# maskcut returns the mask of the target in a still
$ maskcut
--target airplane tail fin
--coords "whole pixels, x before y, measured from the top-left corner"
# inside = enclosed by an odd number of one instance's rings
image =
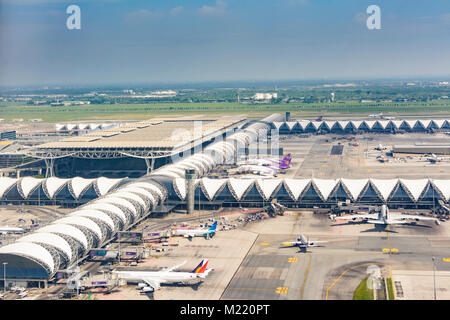
[[[289,165],[292,159],[291,158],[291,153],[287,154],[282,160],[282,164]]]
[[[217,221],[215,221],[211,227],[210,226],[209,231],[216,231],[217,225]]]
[[[204,259],[199,263],[201,264],[197,265],[191,273],[200,274],[201,274],[205,273],[208,262],[208,259]]]

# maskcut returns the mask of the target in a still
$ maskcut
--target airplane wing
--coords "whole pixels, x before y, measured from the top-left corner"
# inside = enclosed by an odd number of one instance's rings
[[[301,242],[296,241],[292,242],[283,242],[282,245],[285,246],[294,246],[305,247],[305,245]]]
[[[154,291],[158,290],[160,288],[160,284],[163,282],[165,282],[165,280],[160,279],[146,278],[141,279],[148,285],[153,288]]]
[[[172,267],[164,268],[160,271],[163,272],[170,272],[177,269],[185,264],[187,262],[186,260],[181,263]]]
[[[375,215],[371,214],[373,215],[352,215],[340,217],[336,217],[333,219],[338,220],[347,220],[364,219],[372,219],[377,216]]]
[[[186,238],[191,238],[195,236],[192,234],[184,234],[183,236]]]
[[[432,221],[436,221],[437,219],[432,217],[428,217],[416,215],[408,215],[404,214],[406,215],[390,215],[390,219],[399,220],[420,220],[427,221],[425,220]]]

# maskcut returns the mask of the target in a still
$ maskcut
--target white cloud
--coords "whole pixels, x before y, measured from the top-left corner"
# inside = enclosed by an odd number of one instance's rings
[[[226,10],[226,3],[221,0],[216,0],[216,5],[214,6],[205,5],[200,8],[197,10],[198,14],[208,16],[217,16],[225,14]]]
[[[177,6],[179,7],[176,7],[170,10],[170,15],[175,16],[179,14],[183,11],[183,7],[181,6]]]

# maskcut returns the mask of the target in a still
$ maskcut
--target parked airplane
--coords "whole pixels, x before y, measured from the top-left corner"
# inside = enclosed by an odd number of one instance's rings
[[[276,166],[271,166],[249,165],[243,165],[239,167],[238,168],[238,172],[241,173],[247,173],[256,174],[264,176],[269,176],[273,177],[277,175],[280,171],[280,170],[283,171],[290,168],[290,163],[291,159],[290,158],[288,159],[283,159],[282,163]]]
[[[434,154],[431,154],[431,156],[427,156],[426,159],[428,161],[432,163],[440,162],[441,161],[450,160],[450,157],[438,157]]]
[[[380,113],[378,114],[373,114],[369,115],[369,118],[378,118],[384,120],[392,120],[396,118],[394,117],[386,117],[382,115],[384,114]]]
[[[285,164],[290,165],[291,160],[291,154],[289,153],[282,159],[277,158],[265,159],[249,159],[249,160],[238,163],[239,166],[244,165],[249,165],[266,166],[270,166],[276,164]]]
[[[296,246],[298,247],[300,251],[302,251],[306,252],[308,247],[317,247],[316,243],[325,243],[329,241],[312,241],[308,240],[306,236],[302,234],[302,235],[299,236],[296,241],[290,242],[285,242],[282,244],[286,247],[291,246]]]
[[[4,227],[0,227],[0,234],[17,233],[24,233],[25,231],[24,229],[16,227],[10,227],[6,224]]]
[[[177,235],[181,235],[187,238],[192,238],[196,236],[202,236],[206,238],[206,239],[210,239],[216,233],[217,225],[217,221],[215,221],[211,227],[207,229],[193,229],[179,228],[175,230],[175,234]]]
[[[323,121],[323,116],[320,116],[316,119],[314,120],[317,122]]]
[[[379,144],[378,146],[374,148],[375,150],[382,151],[387,149],[387,147],[382,145],[383,144]]]
[[[440,224],[438,219],[430,217],[426,217],[417,215],[410,215],[406,214],[398,215],[393,215],[389,213],[389,209],[386,205],[382,205],[380,211],[377,215],[373,214],[357,215],[344,216],[336,218],[334,215],[330,215],[330,219],[333,221],[338,220],[354,220],[360,219],[364,222],[371,223],[375,225],[381,225],[383,226],[399,224],[410,224],[412,219],[414,225],[416,221],[424,220],[433,221],[438,225]]]
[[[165,268],[159,271],[118,271],[114,270],[112,274],[116,274],[119,279],[123,279],[129,282],[137,282],[139,287],[143,293],[157,291],[162,283],[181,283],[190,281],[194,279],[202,278],[202,279],[206,278],[209,273],[212,269],[207,269],[208,259],[203,259],[198,266],[194,268],[191,272],[175,272],[173,271],[186,263],[186,261],[173,267]]]

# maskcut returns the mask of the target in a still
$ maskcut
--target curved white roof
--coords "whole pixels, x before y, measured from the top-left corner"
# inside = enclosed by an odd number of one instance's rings
[[[341,181],[343,185],[348,191],[355,202],[357,200],[361,192],[367,184],[369,180],[370,179],[346,179],[342,178]]]
[[[419,179],[413,180],[403,179],[399,179],[400,181],[411,194],[416,201],[418,200],[423,191],[427,185],[429,180],[427,179]]]
[[[48,178],[43,181],[44,189],[45,190],[47,190],[48,194],[47,194],[49,198],[53,198],[56,193],[71,179],[63,179],[55,177],[51,177],[49,178]]]
[[[255,181],[252,179],[242,179],[244,180],[231,178],[228,180],[228,184],[230,189],[238,202],[242,197],[243,195],[250,186]]]
[[[141,209],[145,209],[147,208],[147,204],[146,203],[143,199],[142,196],[140,196],[134,193],[123,191],[121,189],[111,194],[111,196],[115,197],[119,197],[124,198],[128,200],[132,200],[138,203],[141,207]]]
[[[152,193],[150,193],[147,189],[139,187],[127,187],[120,190],[128,192],[137,193],[145,198],[154,206],[157,202],[157,201]]]
[[[178,177],[184,177],[185,173],[185,170],[181,169],[183,168],[176,167],[176,165],[169,167],[163,170],[164,171],[171,172],[175,173]],[[197,172],[199,170],[195,168],[197,167],[193,167]],[[191,163],[191,167],[193,166]]]
[[[184,200],[186,197],[187,190],[186,189],[186,180],[181,178],[178,178],[173,180],[173,186],[177,194],[180,198],[182,200]]]
[[[74,177],[76,178],[71,179],[69,183],[70,187],[69,190],[70,188],[73,192],[72,196],[73,195],[75,199],[78,199],[81,194],[96,180],[94,179],[87,179],[79,177]]]
[[[219,189],[226,183],[227,179],[216,179],[202,178],[200,182],[203,188],[205,196],[210,200],[212,200]]]
[[[85,250],[89,249],[88,248],[88,242],[86,237],[82,231],[71,225],[60,223],[55,223],[40,228],[35,231],[39,233],[41,232],[58,233],[66,235],[73,238],[78,241],[83,245]]]
[[[268,200],[272,195],[276,188],[282,183],[282,179],[257,179],[256,182],[259,188],[262,192],[262,194],[265,200]]]
[[[29,194],[33,191],[39,186],[43,179],[39,179],[31,177],[24,177],[18,181],[18,189],[25,199],[29,196]]]
[[[448,180],[437,180],[433,179],[432,182],[437,189],[441,192],[445,199],[446,200],[448,201],[450,197],[450,181]]]
[[[69,217],[62,218],[57,220],[57,223],[61,223],[73,225],[78,225],[86,228],[96,234],[98,238],[99,238],[101,242],[104,238],[104,236],[100,228],[95,222],[87,218],[75,216],[67,216]]]
[[[66,254],[70,261],[73,257],[73,253],[70,246],[65,239],[55,234],[46,232],[39,232],[37,233],[33,233],[17,239],[18,242],[31,242],[36,243],[36,242],[50,245],[55,247]]]
[[[313,178],[313,182],[318,189],[322,196],[325,201],[327,201],[328,197],[333,189],[334,189],[338,181],[339,180],[327,179],[319,179]]]
[[[126,208],[131,211],[134,217],[138,216],[137,215],[137,212],[135,206],[130,202],[123,198],[119,197],[117,197],[107,196],[107,197],[97,200],[96,203],[106,203],[117,204],[122,206]]]
[[[95,182],[95,183],[100,194],[98,195],[102,196],[106,194],[115,186],[123,180],[124,179],[112,179],[103,177],[99,177]]]
[[[0,177],[0,198],[2,198],[3,197],[5,192],[11,188],[16,182],[17,184],[17,179],[6,177]]]
[[[101,211],[93,209],[82,209],[74,212],[69,215],[70,216],[79,216],[90,217],[98,219],[102,221],[108,225],[114,233],[115,230],[116,232],[116,228],[112,219],[105,213]]]
[[[174,178],[179,178],[180,176],[180,175],[166,169],[162,169],[164,170],[157,170],[153,173],[155,174],[164,175]]]
[[[297,201],[299,197],[307,186],[310,183],[311,179],[284,179],[284,183],[286,188],[289,193],[291,193],[295,201]]]
[[[16,254],[22,256],[29,257],[40,262],[45,265],[50,269],[50,273],[53,273],[55,268],[54,261],[51,255],[48,250],[41,246],[35,243],[27,242],[17,242],[1,247],[0,248],[0,253]]]
[[[105,210],[113,214],[119,218],[125,225],[127,221],[127,220],[126,216],[119,207],[109,203],[102,203],[96,202],[82,207],[82,209],[104,210]]]
[[[128,187],[132,187],[130,186],[136,187],[140,187],[153,191],[162,199],[164,198],[164,195],[162,191],[159,187],[154,184],[145,182],[136,182],[138,183],[133,183],[126,186]]]
[[[376,189],[378,190],[385,201],[387,200],[392,191],[398,183],[398,179],[370,179]]]

